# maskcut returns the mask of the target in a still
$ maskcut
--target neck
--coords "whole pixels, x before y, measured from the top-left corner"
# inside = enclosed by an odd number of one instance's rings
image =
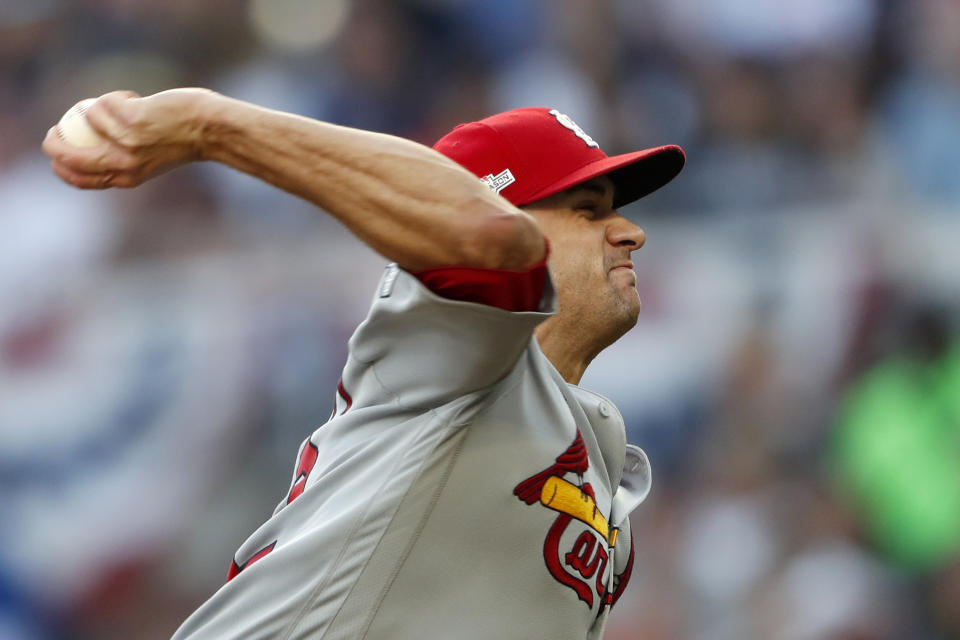
[[[542,323],[534,331],[541,350],[567,382],[578,385],[586,369],[595,356],[602,350],[603,346],[597,347],[594,341],[583,339],[583,330],[576,327],[566,326],[561,317],[557,315]]]

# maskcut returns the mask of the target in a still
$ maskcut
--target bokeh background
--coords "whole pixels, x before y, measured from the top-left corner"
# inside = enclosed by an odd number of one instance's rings
[[[633,516],[638,552],[632,584],[611,618],[609,640],[727,639],[828,640],[960,638],[960,297],[960,1],[949,0],[401,0],[0,0],[0,639],[163,639],[224,580],[234,550],[285,495],[299,442],[329,415],[347,339],[365,312],[384,262],[314,207],[219,166],[187,166],[132,191],[79,192],[56,181],[38,147],[47,129],[75,101],[121,87],[147,93],[178,86],[202,86],[278,109],[430,142],[458,123],[516,106],[547,105],[568,113],[612,154],[669,142],[684,146],[688,167],[669,187],[622,211],[646,228],[649,243],[635,257],[644,307],[638,327],[596,361],[582,384],[614,399],[626,419],[629,440],[646,448],[654,467],[654,492]],[[466,557],[462,571],[484,570]]]

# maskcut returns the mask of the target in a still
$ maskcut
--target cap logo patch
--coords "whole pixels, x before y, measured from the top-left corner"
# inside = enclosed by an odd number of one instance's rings
[[[578,137],[586,143],[588,147],[599,148],[599,144],[591,137],[571,118],[555,109],[553,109],[548,112],[554,116],[561,125],[570,130]]]
[[[493,191],[498,194],[509,185],[513,184],[516,180],[511,171],[508,168],[495,175],[491,173],[481,178],[482,181]]]

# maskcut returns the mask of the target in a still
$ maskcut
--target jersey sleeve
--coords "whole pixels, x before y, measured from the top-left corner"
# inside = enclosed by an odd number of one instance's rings
[[[439,296],[454,300],[482,303],[509,311],[537,311],[543,294],[543,289],[548,277],[547,266],[548,245],[547,252],[539,263],[528,269],[522,270],[509,270],[466,267],[442,267],[421,271],[414,274],[425,286]]]
[[[461,395],[482,389],[504,377],[514,366],[528,345],[536,326],[556,312],[554,289],[544,263],[540,269],[541,283],[521,275],[506,282],[520,283],[519,287],[504,293],[504,282],[495,273],[476,270],[469,274],[455,268],[431,270],[414,275],[394,265],[388,266],[382,278],[369,313],[350,339],[348,364],[344,371],[343,383],[357,405],[368,404],[374,385],[392,401],[408,407],[438,406]],[[479,273],[479,278],[467,277]]]

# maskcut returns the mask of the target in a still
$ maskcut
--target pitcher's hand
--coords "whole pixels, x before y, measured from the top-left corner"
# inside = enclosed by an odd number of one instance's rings
[[[203,159],[204,110],[218,94],[205,89],[175,89],[144,97],[128,91],[115,91],[102,96],[86,110],[87,122],[105,140],[93,147],[76,147],[65,142],[58,136],[55,125],[48,131],[41,147],[51,159],[53,170],[67,183],[82,189],[102,189],[110,187],[134,187],[159,174],[185,163]]]

